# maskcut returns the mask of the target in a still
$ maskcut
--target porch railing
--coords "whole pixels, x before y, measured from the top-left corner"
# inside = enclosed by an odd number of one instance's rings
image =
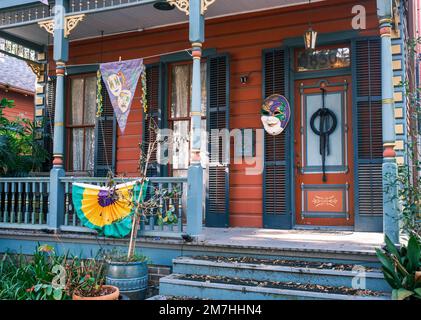
[[[54,3],[50,2],[49,6],[39,3],[40,4],[35,3],[30,5],[18,7],[14,6],[9,9],[6,8],[0,12],[0,27],[7,27],[24,25],[44,20],[51,19],[53,16]],[[70,0],[68,10],[67,8],[68,15],[71,15],[83,13],[89,13],[105,11],[122,8],[153,3],[155,0],[93,0],[89,1],[85,0]]]
[[[59,220],[63,221],[63,225],[59,229],[64,232],[95,232],[87,228],[83,227],[74,209],[72,199],[72,184],[75,182],[84,183],[102,186],[107,183],[107,178],[87,177],[67,177],[59,178],[64,187],[64,193],[63,197],[64,205],[64,212],[58,213],[49,212],[49,200],[50,184],[49,177],[38,178],[32,177],[25,178],[0,178],[0,228],[49,229],[49,222],[48,218],[50,214],[64,215]],[[150,178],[149,191],[165,189],[169,191],[177,189],[181,196],[174,198],[169,198],[165,202],[161,197],[159,205],[155,212],[142,220],[140,234],[145,236],[164,237],[180,237],[184,232],[184,225],[186,221],[187,178],[169,177],[162,178]],[[177,219],[173,224],[159,223],[157,216],[159,209],[164,220],[168,207],[174,208]],[[136,180],[136,178],[115,179],[117,183],[127,182]]]
[[[13,228],[22,228],[37,229],[48,228],[48,222],[49,216],[48,212],[50,185],[49,177],[36,178],[32,177],[30,178],[0,178],[0,227]]]

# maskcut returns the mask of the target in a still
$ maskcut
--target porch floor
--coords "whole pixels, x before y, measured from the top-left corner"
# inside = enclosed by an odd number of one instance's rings
[[[144,254],[149,257],[158,264],[170,265],[173,259],[180,256],[211,254],[221,255],[228,254],[266,256],[283,256],[320,258],[373,261],[377,261],[374,249],[383,245],[383,233],[366,233],[347,231],[293,230],[274,230],[254,228],[230,228],[226,229],[208,228],[203,228],[204,241],[186,243],[180,238],[167,238],[158,236],[142,237],[138,238],[138,248],[142,248]],[[85,233],[65,232],[58,234],[47,233],[40,230],[24,230],[0,229],[0,253],[10,250],[27,254],[32,254],[36,243],[47,243],[58,246],[58,252],[67,252],[67,250],[74,250],[75,254],[81,254],[79,250],[92,252],[107,247],[111,248],[127,246],[127,239],[117,239],[103,238],[96,235]]]
[[[226,229],[208,228],[204,228],[204,234],[205,236],[204,245],[217,246],[230,246],[254,248],[259,248],[280,250],[284,249],[293,250],[312,250],[329,251],[352,252],[374,252],[374,248],[382,246],[384,237],[382,233],[369,233],[363,232],[341,231],[300,230],[277,230],[246,228],[232,228]]]

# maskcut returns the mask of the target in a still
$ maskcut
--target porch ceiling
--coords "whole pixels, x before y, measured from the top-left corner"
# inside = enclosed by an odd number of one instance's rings
[[[76,29],[72,31],[69,39],[72,41],[100,36],[102,30],[106,36],[107,35],[143,30],[176,24],[188,22],[188,17],[183,13],[176,9],[169,11],[159,11],[154,8],[151,3],[141,5],[125,7],[111,10],[87,13],[84,21],[78,25]],[[214,3],[208,10],[206,14],[207,19],[218,17],[283,7],[304,4],[308,3],[308,0],[237,0],[233,1],[219,0]],[[35,23],[31,24],[2,28],[2,30],[20,38],[44,45],[52,44],[52,37]],[[311,2],[326,1],[324,0],[314,0]]]

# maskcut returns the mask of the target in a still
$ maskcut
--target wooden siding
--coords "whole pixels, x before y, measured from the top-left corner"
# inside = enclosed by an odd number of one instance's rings
[[[15,92],[11,90],[7,91],[3,89],[0,89],[0,99],[5,98],[10,100],[14,100],[15,106],[10,109],[8,108],[4,109],[4,114],[7,119],[13,120],[17,117],[28,119],[32,121],[34,120],[34,112],[35,108],[34,95],[32,94],[26,94]]]
[[[218,53],[227,53],[231,56],[230,113],[230,128],[261,128],[259,112],[262,99],[262,49],[279,47],[283,39],[300,37],[307,28],[309,15],[312,19],[313,27],[320,33],[325,33],[351,30],[352,8],[356,1],[344,0],[334,0],[310,5],[292,7],[242,15],[206,20],[206,42],[203,48],[215,48]],[[120,59],[131,59],[155,55],[189,48],[187,23],[170,27],[130,33],[124,35],[105,37],[102,45],[99,39],[94,39],[71,43],[69,65],[99,62],[102,55],[102,61],[114,61]],[[245,166],[232,164],[230,168],[230,226],[261,227],[263,206],[262,199],[262,176],[245,176]],[[140,102],[140,89],[138,88],[124,136],[118,131],[117,148],[117,174],[137,175],[138,145],[142,136],[142,112]],[[375,0],[359,1],[359,3],[367,8],[367,30],[362,30],[361,35],[376,35],[378,27]],[[250,74],[247,86],[240,83],[240,75]],[[158,58],[145,61],[149,63],[156,63]]]

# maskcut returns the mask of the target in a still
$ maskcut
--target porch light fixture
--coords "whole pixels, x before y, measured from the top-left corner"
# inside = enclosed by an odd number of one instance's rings
[[[309,23],[309,27],[307,31],[306,31],[304,35],[305,49],[308,50],[315,50],[316,46],[317,38],[317,32],[313,30],[311,23],[310,21]],[[309,0],[309,5],[311,5],[311,0]]]
[[[169,11],[174,9],[176,7],[165,0],[160,0],[153,4],[153,7],[158,10],[165,11]]]
[[[311,25],[309,25],[309,29],[305,32],[304,36],[305,48],[307,50],[315,50],[316,46],[317,39],[317,35],[318,33],[312,29]]]

